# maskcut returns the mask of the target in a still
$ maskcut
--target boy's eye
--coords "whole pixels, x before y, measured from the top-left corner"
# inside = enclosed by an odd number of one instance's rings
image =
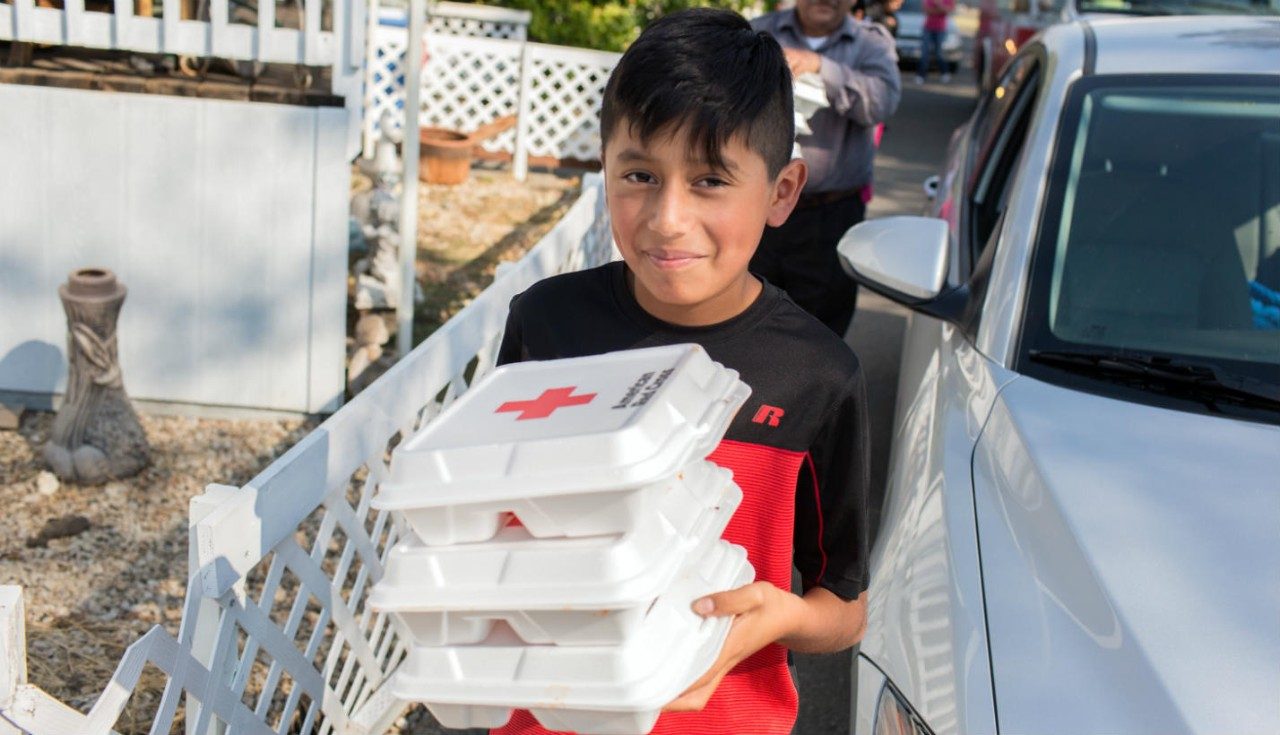
[[[651,174],[642,171],[628,172],[623,176],[624,180],[634,183],[645,184],[652,183],[656,180]]]
[[[698,181],[698,184],[703,187],[714,188],[724,187],[729,185],[728,181],[722,178],[714,176],[709,176]]]

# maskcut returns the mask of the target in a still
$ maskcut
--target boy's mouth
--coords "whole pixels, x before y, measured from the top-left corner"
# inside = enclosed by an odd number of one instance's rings
[[[663,270],[672,270],[681,268],[689,265],[704,257],[696,253],[683,251],[645,251],[644,255],[654,267]]]

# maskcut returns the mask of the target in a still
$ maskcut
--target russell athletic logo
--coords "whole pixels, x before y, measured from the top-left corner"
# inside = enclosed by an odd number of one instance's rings
[[[762,424],[766,424],[771,427],[777,427],[785,413],[782,408],[771,406],[766,404],[762,404],[757,411],[752,419],[752,423]]]

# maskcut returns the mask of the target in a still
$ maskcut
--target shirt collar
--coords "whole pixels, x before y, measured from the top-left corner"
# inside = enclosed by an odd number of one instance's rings
[[[780,20],[779,29],[790,29],[797,39],[803,39],[804,35],[798,19],[796,10],[793,8],[784,12]],[[856,35],[856,25],[852,16],[848,14],[844,19],[842,26],[832,35],[836,35],[853,39]]]

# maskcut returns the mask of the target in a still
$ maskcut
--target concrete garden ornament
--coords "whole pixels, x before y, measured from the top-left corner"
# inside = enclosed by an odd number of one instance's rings
[[[110,271],[103,269],[83,269],[71,272],[67,282],[58,288],[68,322],[68,352],[69,372],[65,399],[55,418],[51,436],[43,451],[50,469],[63,480],[94,484],[135,474],[149,463],[149,447],[143,430],[124,389],[117,351],[116,324],[127,290]]]

